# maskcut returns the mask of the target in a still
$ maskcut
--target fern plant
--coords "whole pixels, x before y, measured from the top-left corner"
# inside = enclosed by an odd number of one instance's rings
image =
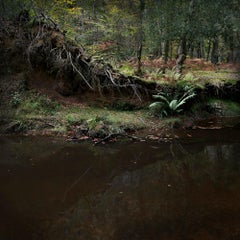
[[[180,79],[181,75],[181,74],[177,72],[173,69],[171,70],[167,69],[165,73],[165,77],[169,79],[170,80],[174,81],[178,81]]]
[[[193,88],[188,88],[184,90],[186,91],[185,92],[181,97],[179,94],[175,94],[174,96],[166,94],[167,93],[160,93],[156,95],[153,95],[153,98],[160,101],[153,102],[153,103],[149,105],[150,110],[156,115],[162,117],[170,115],[172,116],[177,114],[183,111],[183,106],[186,102],[188,100],[192,98],[196,95]]]

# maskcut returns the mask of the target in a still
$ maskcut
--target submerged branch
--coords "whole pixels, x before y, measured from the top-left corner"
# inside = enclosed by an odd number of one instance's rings
[[[75,182],[71,185],[70,186],[65,192],[64,195],[62,202],[63,201],[64,203],[68,194],[79,182],[88,172],[92,167],[91,165],[90,167],[85,170],[81,176],[80,174],[80,177],[74,181]]]

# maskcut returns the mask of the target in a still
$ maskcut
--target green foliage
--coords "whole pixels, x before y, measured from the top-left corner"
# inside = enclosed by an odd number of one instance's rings
[[[21,101],[21,94],[18,92],[14,92],[12,95],[11,101],[10,101],[12,106],[14,107],[18,107],[20,105]]]
[[[194,82],[198,80],[198,78],[197,78],[190,72],[187,73],[187,74],[183,76],[182,80],[186,82]]]
[[[135,69],[131,66],[128,64],[124,64],[119,67],[119,71],[123,74],[127,76],[130,76],[134,74]]]
[[[122,101],[115,101],[117,102],[113,102],[110,107],[112,109],[118,110],[121,111],[132,111],[137,109],[137,106],[134,105],[128,102]]]
[[[196,95],[194,91],[194,88],[187,88],[189,89],[185,89],[185,93],[181,95],[179,93],[175,93],[174,95],[166,93],[160,93],[156,95],[153,95],[153,98],[160,101],[157,101],[149,105],[150,110],[156,115],[162,117],[170,115],[172,116],[177,114],[183,111],[183,106],[186,102],[188,100],[192,98]]]
[[[239,17],[240,5],[238,0],[204,1],[206,0],[191,1],[161,0],[163,1],[151,0],[144,0],[145,8],[141,15],[139,12],[141,1],[139,0],[130,1],[126,0],[119,1],[101,0],[54,0],[50,1],[44,0],[0,0],[0,15],[5,18],[9,18],[16,19],[20,11],[25,9],[30,11],[30,15],[44,13],[56,22],[62,30],[66,30],[68,36],[82,44],[93,54],[105,55],[117,59],[126,59],[130,57],[135,56],[138,49],[139,31],[139,25],[141,21],[143,36],[143,56],[151,55],[155,57],[159,57],[163,55],[167,55],[172,59],[177,53],[179,40],[184,36],[189,46],[187,50],[189,55],[195,57],[203,57],[207,58],[208,47],[212,45],[214,39],[219,39],[219,52],[222,60],[227,60],[231,55],[231,51],[239,47],[239,34],[240,30]],[[167,42],[169,47],[163,51],[162,44]]]
[[[213,99],[209,99],[207,103],[208,111],[211,113],[222,116],[240,116],[240,104],[232,101],[227,100]]]
[[[171,80],[176,81],[180,79],[181,75],[181,74],[177,72],[173,69],[171,70],[167,69],[164,75],[166,79],[167,77],[171,82]]]
[[[205,82],[200,81],[200,79],[199,78],[194,76],[191,72],[186,73],[188,74],[182,75],[182,76],[178,82],[177,81],[177,85],[178,87],[185,86],[190,86],[188,87],[193,86],[194,88],[203,89],[204,89]]]
[[[18,107],[18,111],[19,113],[30,114],[46,114],[53,115],[58,109],[59,111],[60,106],[57,102],[53,101],[46,96],[30,92],[25,98],[22,98]]]
[[[75,119],[73,115],[69,114],[66,116],[66,119],[69,125],[72,125],[75,121]]]
[[[98,116],[98,115],[94,117],[87,120],[88,126],[90,130],[92,130],[96,128],[96,127],[100,125],[105,125],[103,124],[108,122],[107,121],[106,117],[102,116]]]

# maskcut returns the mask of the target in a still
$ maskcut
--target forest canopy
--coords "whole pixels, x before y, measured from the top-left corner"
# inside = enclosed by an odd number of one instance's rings
[[[60,29],[65,30],[68,37],[80,44],[92,54],[98,57],[103,57],[112,61],[125,60],[135,57],[140,60],[142,56],[150,58],[161,58],[166,62],[170,59],[177,59],[181,63],[187,56],[201,58],[208,60],[215,64],[219,62],[240,62],[240,0],[220,0],[216,1],[202,0],[135,0],[131,1],[125,0],[54,0],[50,1],[46,0],[0,0],[0,13],[3,19],[16,19],[20,12],[24,10],[28,11],[31,17],[44,14],[52,19],[59,25]]]

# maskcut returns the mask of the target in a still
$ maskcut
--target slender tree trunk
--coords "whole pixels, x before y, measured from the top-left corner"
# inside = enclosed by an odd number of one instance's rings
[[[209,61],[211,49],[211,40],[208,40],[208,44],[207,53],[206,61]]]
[[[98,42],[99,28],[97,24],[94,24],[94,28],[93,26],[94,31],[93,42],[93,48]],[[94,0],[92,4],[92,11],[93,17],[93,21],[98,22],[96,7],[96,0]]]
[[[191,59],[194,58],[194,48],[193,44],[190,44],[190,46],[188,48],[189,55]]]
[[[180,73],[182,72],[182,68],[185,60],[186,58],[186,38],[184,35],[184,38],[183,36],[181,40],[180,38],[179,46],[177,51],[176,64],[176,71]]]
[[[188,31],[185,29],[180,40],[178,49],[177,53],[176,64],[176,70],[177,72],[182,73],[182,71],[183,65],[186,59],[187,53],[187,47],[186,43],[188,34]],[[190,0],[189,5],[188,15],[185,22],[188,27],[190,27],[193,20],[194,12],[194,6],[195,8],[194,0]],[[191,35],[188,39],[191,39],[192,36]]]
[[[219,56],[218,52],[219,44],[218,39],[216,36],[213,41],[213,43],[211,55],[211,63],[214,63],[212,64],[217,65],[219,60]]]
[[[141,71],[142,64],[141,60],[142,54],[142,41],[140,41],[138,42],[137,57],[138,62],[137,69],[137,74],[140,75],[142,74],[142,69]]]
[[[162,51],[162,59],[164,62],[164,64],[167,64],[169,53],[169,41],[168,40],[164,40],[166,41],[162,42],[162,49],[161,47]]]
[[[83,8],[81,11],[81,18],[80,18],[82,30],[84,33],[85,29],[85,23],[84,25],[85,17],[85,13]]]
[[[137,62],[138,60],[137,70],[136,74],[141,75],[142,73],[142,68],[141,70],[142,64],[141,60],[142,56],[143,38],[143,17],[145,6],[145,0],[139,0],[139,24],[138,29],[137,46],[138,44],[137,51]]]
[[[170,45],[170,60],[172,60],[173,56],[173,44],[171,40]]]
[[[198,41],[197,48],[197,58],[202,58],[201,45],[200,41],[199,43]]]
[[[228,62],[234,62],[234,45],[233,36],[230,36],[229,39],[229,46],[230,52],[228,58]]]
[[[1,9],[0,14],[3,15],[4,15],[4,13],[6,12],[5,5],[4,1],[5,2],[4,0],[0,0],[1,2]]]
[[[205,41],[201,40],[201,58],[205,59],[203,58],[205,58],[205,53],[204,42]]]

